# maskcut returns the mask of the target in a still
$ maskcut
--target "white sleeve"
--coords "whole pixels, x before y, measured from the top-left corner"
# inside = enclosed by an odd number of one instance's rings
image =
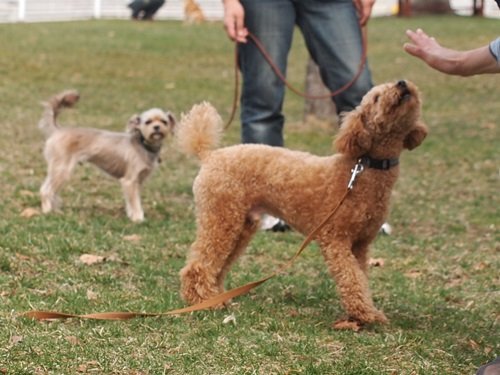
[[[489,47],[490,51],[492,54],[496,59],[499,64],[500,62],[500,37],[490,43]]]

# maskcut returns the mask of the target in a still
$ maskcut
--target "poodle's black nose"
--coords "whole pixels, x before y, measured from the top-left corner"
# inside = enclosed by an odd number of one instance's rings
[[[407,84],[405,80],[400,80],[397,82],[397,86],[401,88],[406,88],[407,86]]]

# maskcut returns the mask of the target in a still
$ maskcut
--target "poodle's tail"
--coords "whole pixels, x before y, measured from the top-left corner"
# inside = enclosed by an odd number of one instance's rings
[[[180,124],[177,129],[176,136],[178,147],[183,153],[196,156],[202,161],[208,153],[219,145],[223,132],[222,120],[217,111],[209,102],[202,102],[202,103],[194,105],[188,114],[182,114]]]
[[[62,108],[68,107],[72,107],[79,99],[79,93],[75,90],[66,90],[52,97],[46,102],[42,103],[44,110],[41,118],[37,126],[42,130],[46,137],[49,137],[53,132],[59,128],[57,123],[57,119],[58,115]]]

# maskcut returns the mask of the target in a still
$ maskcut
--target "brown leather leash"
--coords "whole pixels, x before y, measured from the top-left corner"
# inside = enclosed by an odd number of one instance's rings
[[[318,100],[331,98],[338,95],[352,86],[362,73],[367,57],[367,37],[366,26],[360,29],[362,37],[362,53],[356,74],[355,74],[351,80],[336,90],[323,95],[311,95],[297,89],[291,85],[275,63],[260,40],[255,35],[250,32],[248,33],[248,37],[255,45],[276,75],[290,91],[304,98],[312,100]],[[238,52],[238,43],[235,43],[234,56],[234,80],[235,84],[233,98],[232,108],[230,116],[224,128],[227,129],[234,119],[238,105],[239,89],[239,75]]]
[[[313,239],[314,237],[335,214],[347,197],[352,188],[357,177],[364,169],[360,159],[352,170],[352,174],[345,192],[337,204],[322,222],[313,229],[304,240],[296,253],[282,266],[276,271],[270,275],[264,278],[230,290],[197,304],[182,308],[160,313],[130,312],[109,312],[86,314],[81,315],[77,314],[64,313],[53,311],[29,311],[22,314],[23,317],[39,320],[55,320],[71,318],[101,320],[127,320],[135,318],[160,317],[183,314],[208,309],[212,307],[221,305],[233,298],[243,295],[272,278],[283,272],[291,266]]]

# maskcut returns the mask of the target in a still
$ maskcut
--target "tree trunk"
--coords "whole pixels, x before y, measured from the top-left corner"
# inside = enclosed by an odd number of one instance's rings
[[[331,98],[321,99],[309,99],[305,99],[304,121],[307,123],[317,123],[332,126],[336,126],[338,122],[335,105]],[[306,86],[306,94],[311,95],[326,95],[330,92],[323,83],[319,74],[319,69],[313,60],[310,57],[307,66],[305,88]]]

